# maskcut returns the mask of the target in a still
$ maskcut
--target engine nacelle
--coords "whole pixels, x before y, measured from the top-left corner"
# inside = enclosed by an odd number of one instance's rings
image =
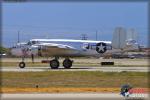
[[[100,42],[101,43],[97,43],[96,46],[96,51],[99,53],[104,53],[108,50],[107,49],[106,45],[107,47],[106,43]]]

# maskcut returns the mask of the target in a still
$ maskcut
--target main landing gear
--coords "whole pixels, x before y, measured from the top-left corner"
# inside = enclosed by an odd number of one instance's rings
[[[49,64],[51,68],[52,69],[58,69],[60,65],[59,61],[57,57],[54,58],[56,59],[54,59],[50,61],[49,60]],[[71,68],[73,61],[73,60],[68,59],[70,58],[65,58],[65,60],[63,62],[63,66],[66,70],[67,69]],[[19,64],[20,69],[21,68],[25,68],[26,66],[25,62],[24,61],[24,57],[23,57],[21,62]]]
[[[56,58],[50,61],[50,65],[51,69],[58,69],[60,64],[59,63],[58,58]],[[68,58],[66,58],[63,62],[63,64],[64,68],[68,69],[71,68],[73,61]]]
[[[73,61],[69,59],[65,59],[63,62],[63,64],[64,68],[68,69],[71,68]]]
[[[58,69],[59,65],[59,63],[58,59],[54,59],[50,61],[50,65],[51,69]]]

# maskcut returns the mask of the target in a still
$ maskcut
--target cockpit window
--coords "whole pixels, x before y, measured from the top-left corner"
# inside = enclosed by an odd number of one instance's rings
[[[33,45],[38,43],[38,41],[30,41],[26,44],[31,45]]]
[[[31,45],[31,44],[30,40],[27,44],[27,45]]]
[[[89,49],[89,44],[88,43],[84,43],[83,45],[83,49]]]
[[[32,44],[36,44],[36,41],[32,41]]]
[[[16,48],[16,46],[11,47],[14,48]]]

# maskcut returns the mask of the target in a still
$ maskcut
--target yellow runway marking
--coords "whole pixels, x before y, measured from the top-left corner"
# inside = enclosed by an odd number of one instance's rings
[[[72,92],[119,92],[120,90],[120,88],[57,88],[51,87],[53,88],[49,87],[51,88],[1,88],[1,92],[4,93],[10,93],[25,92],[37,92],[42,93],[40,92],[55,93]]]
[[[72,92],[78,92],[76,93],[83,92],[111,92],[113,93],[120,92],[120,88],[60,88],[51,87],[47,88],[1,88],[1,91],[0,92],[3,93],[34,93],[32,92],[39,93],[65,93],[69,92],[67,93]],[[141,88],[147,91],[149,91],[149,89],[147,88]]]

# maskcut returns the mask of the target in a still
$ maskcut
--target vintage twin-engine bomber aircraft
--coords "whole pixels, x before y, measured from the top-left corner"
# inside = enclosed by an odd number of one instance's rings
[[[55,57],[55,59],[49,61],[50,65],[51,69],[55,69],[59,68],[59,57],[64,57],[65,59],[63,62],[64,69],[65,68],[71,68],[73,61],[68,58],[72,57],[76,57],[91,56],[103,56],[106,54],[110,54],[120,52],[132,51],[137,50],[139,49],[139,45],[135,40],[131,39],[127,39],[125,33],[117,32],[113,35],[112,43],[111,41],[100,41],[84,40],[80,40],[62,39],[32,39],[27,43],[19,43],[11,49],[12,56],[13,55],[23,57],[23,58],[29,56],[33,58],[34,58],[34,56],[53,57]],[[22,68],[26,67],[25,66],[25,63],[23,59],[22,62],[19,63],[19,67]]]

